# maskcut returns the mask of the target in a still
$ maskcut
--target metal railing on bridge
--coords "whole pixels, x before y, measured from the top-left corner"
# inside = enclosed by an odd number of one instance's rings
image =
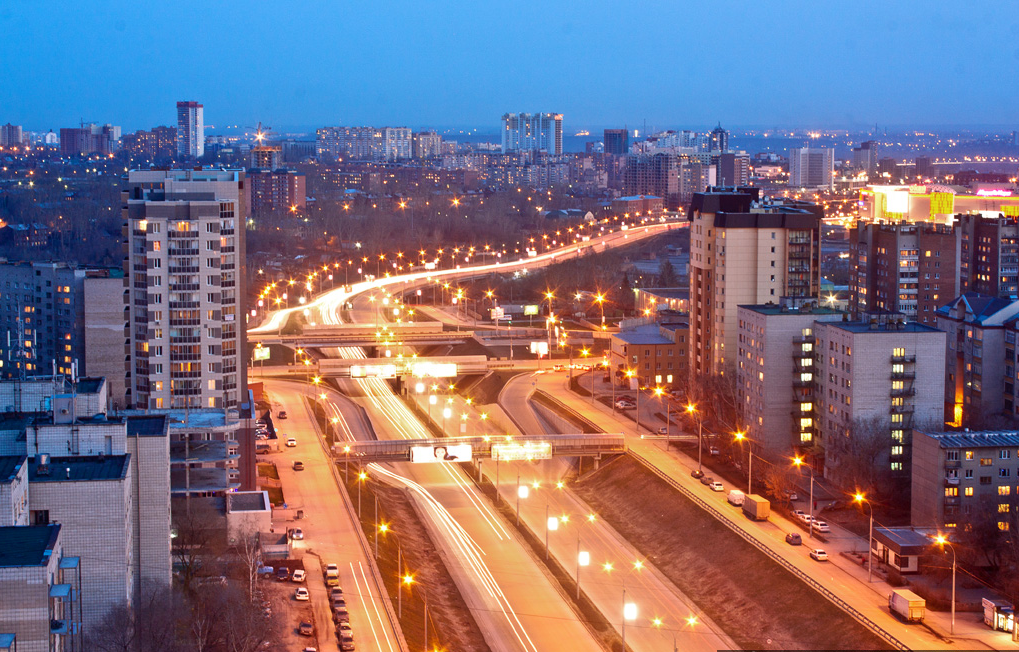
[[[375,462],[465,462],[480,458],[486,458],[504,461],[529,461],[547,459],[557,456],[592,456],[627,453],[627,447],[623,433],[597,433],[590,434],[533,435],[527,436],[485,436],[373,441],[337,442],[333,447],[334,459],[364,463]]]

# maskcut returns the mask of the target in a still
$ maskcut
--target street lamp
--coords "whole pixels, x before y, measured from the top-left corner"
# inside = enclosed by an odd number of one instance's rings
[[[529,488],[526,484],[521,486],[520,481],[520,475],[518,470],[517,479],[517,488],[515,516],[517,526],[519,526],[519,511],[520,499],[522,498],[526,499],[529,495]]]
[[[749,452],[748,459],[748,495],[752,494],[752,445],[748,445]],[[749,443],[750,441],[743,432],[737,431],[735,434],[735,440],[741,444],[745,438]]]
[[[664,404],[666,415],[666,437],[667,435],[665,450],[668,450],[671,437],[671,425],[669,413],[669,403],[664,398],[665,393],[664,389],[660,387],[656,387],[654,390],[654,394],[660,399],[660,405]]]
[[[853,500],[861,505],[866,504],[869,509],[869,525],[868,548],[868,583],[872,582],[873,553],[872,549],[873,541],[873,506],[871,501],[867,500],[863,493],[858,492],[854,495]]]
[[[812,466],[808,465],[807,468],[810,473],[809,498],[809,506],[808,504],[810,518],[808,534],[808,538],[812,538],[813,526],[813,509],[814,505],[813,498],[814,474]],[[794,457],[793,463],[798,469],[805,463],[802,457]]]
[[[638,612],[637,606],[635,603],[626,601],[626,592],[624,587],[622,595],[623,605],[623,616],[621,629],[622,649],[626,651],[625,636],[625,624],[627,620],[631,621],[636,620]]]
[[[580,567],[590,565],[590,553],[586,551],[581,551],[581,533],[582,527],[578,527],[577,532],[577,558],[576,585],[577,599],[579,602],[580,596]],[[581,523],[582,526],[586,523],[593,523],[596,519],[595,514],[591,513],[586,518],[585,522]]]
[[[950,633],[954,636],[955,616],[956,572],[956,551],[944,535],[938,535],[934,540],[943,549],[946,545],[952,552],[953,559],[952,566],[952,586],[951,609],[951,626]]]
[[[698,473],[703,475],[702,466],[702,455],[703,447],[702,436],[703,432],[702,427],[703,423],[701,418],[698,415]],[[695,405],[689,402],[686,408],[686,412],[692,416],[698,413]]]

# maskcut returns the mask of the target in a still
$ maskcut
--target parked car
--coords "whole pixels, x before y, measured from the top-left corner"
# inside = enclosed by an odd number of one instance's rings
[[[260,418],[261,419],[258,419],[254,422],[257,428],[258,427],[263,428],[267,426],[267,424],[265,420]]]
[[[720,452],[718,448],[714,446],[709,446],[709,447],[708,451],[710,456],[716,456],[720,455]]]
[[[821,533],[830,533],[830,528],[826,522],[814,519],[813,528],[817,531]]]
[[[344,652],[349,652],[355,650],[353,636],[348,632],[341,631],[336,634],[339,641],[340,650]]]
[[[303,636],[314,636],[314,628],[312,623],[305,621],[301,621],[298,627],[298,633]]]
[[[788,533],[785,538],[786,543],[793,545],[802,545],[802,539],[800,534],[794,532],[792,533]]]
[[[287,412],[282,410],[278,412],[278,419],[284,420],[288,418],[287,413]]]
[[[330,601],[332,607],[346,606],[345,597],[341,595],[337,596],[331,596]]]
[[[345,606],[334,606],[332,610],[333,610],[333,619],[335,623],[349,622],[349,612]]]
[[[337,596],[342,596],[343,594],[343,590],[339,586],[335,586],[330,589],[330,597]]]
[[[313,647],[307,647],[303,648],[302,652],[317,652],[317,648]]]
[[[294,461],[293,464],[293,470],[298,471],[303,471],[304,469],[304,465],[302,461]]]
[[[301,583],[306,581],[306,572],[302,569],[295,569],[291,577],[291,581],[297,583]]]
[[[620,410],[632,409],[636,407],[635,403],[621,400],[616,400],[615,407]]]
[[[295,447],[297,446],[297,442],[295,438],[291,437],[287,438],[285,443],[286,447]]]
[[[288,581],[290,578],[290,573],[288,568],[284,566],[285,567],[279,567],[276,572],[276,577],[278,581]]]
[[[310,601],[310,594],[307,588],[300,587],[295,590],[295,600],[300,601]]]
[[[828,561],[828,554],[822,549],[812,549],[809,554],[811,558],[817,561]]]
[[[342,632],[346,632],[353,636],[351,626],[349,622],[343,622],[338,625],[338,629]]]
[[[793,491],[789,490],[784,490],[783,493],[786,499],[790,501],[797,501],[799,498],[797,493]]]
[[[706,476],[706,475],[700,478],[701,485],[702,484],[706,486],[707,486],[714,482],[715,481],[713,477],[711,476]]]
[[[303,540],[304,538],[303,530],[300,528],[292,528],[290,531],[290,535],[291,539],[296,540]]]
[[[669,434],[669,429],[666,425],[657,429],[657,434],[661,435],[665,435]]]
[[[698,469],[693,469],[695,470],[691,471],[691,476],[696,479],[702,478],[704,476],[704,472],[702,470]]]
[[[810,514],[800,511],[797,516],[801,522],[808,526],[813,518]]]
[[[721,492],[725,490],[722,483],[718,481],[714,481],[709,484],[709,486],[712,490],[716,492]]]

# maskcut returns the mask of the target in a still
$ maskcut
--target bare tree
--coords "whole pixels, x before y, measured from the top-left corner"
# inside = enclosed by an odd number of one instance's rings
[[[179,578],[184,592],[190,592],[193,588],[193,582],[199,571],[203,557],[211,556],[215,553],[213,543],[216,536],[214,529],[216,521],[214,511],[201,502],[187,509],[175,509],[173,516],[175,534],[172,551]]]
[[[86,649],[102,652],[136,652],[139,648],[131,610],[125,604],[112,607],[101,620],[94,626],[86,629],[85,644]]]
[[[238,535],[238,540],[234,543],[233,551],[243,570],[247,585],[246,589],[248,600],[252,601],[254,597],[254,591],[261,559],[261,550],[257,531],[249,530]]]
[[[826,439],[825,444],[829,461],[827,466],[831,471],[830,478],[847,490],[858,490],[884,496],[890,492],[890,473],[887,461],[891,443],[890,429],[884,418],[876,416],[868,418],[858,418],[852,423],[849,435],[845,436],[836,434]]]

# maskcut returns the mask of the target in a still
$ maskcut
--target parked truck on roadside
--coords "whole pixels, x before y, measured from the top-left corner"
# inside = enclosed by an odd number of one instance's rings
[[[906,589],[895,589],[889,595],[889,607],[892,612],[898,615],[904,620],[908,622],[918,622],[922,621],[925,615],[925,600],[916,594]]]
[[[745,515],[753,520],[760,521],[768,520],[770,513],[770,502],[761,496],[756,494],[746,494],[743,499],[742,508]]]
[[[734,489],[729,492],[727,500],[731,504],[735,506],[742,506],[744,502],[745,494],[741,491],[737,489]]]

